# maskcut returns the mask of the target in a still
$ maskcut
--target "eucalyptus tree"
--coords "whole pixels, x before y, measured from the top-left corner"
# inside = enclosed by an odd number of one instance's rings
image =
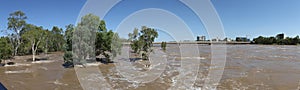
[[[153,50],[151,48],[153,45],[154,40],[158,37],[158,34],[156,30],[152,28],[149,28],[145,26],[142,26],[140,33],[136,34],[137,29],[134,29],[134,31],[131,35],[130,33],[129,36],[133,36],[132,38],[133,38],[131,45],[131,47],[134,51],[135,53],[142,54],[142,59],[145,60],[149,60],[149,56],[150,54]],[[137,35],[135,36],[133,35]]]
[[[66,26],[66,29],[64,35],[65,43],[64,48],[65,46],[65,51],[71,51],[72,49],[72,39],[75,26],[71,24],[70,24]]]
[[[49,53],[51,43],[52,41],[51,42],[52,36],[52,34],[48,29],[44,31],[44,35],[43,38],[44,36],[44,41],[42,43],[43,48],[42,46],[43,49],[43,51],[48,57],[48,51]]]
[[[92,14],[88,14],[82,17],[81,16],[81,20],[77,25],[73,33],[72,42],[73,42],[72,44],[73,56],[75,60],[72,62],[75,62],[75,64],[81,64],[86,63],[86,60],[94,57],[95,55],[95,51],[94,53],[95,47],[95,40],[96,34],[95,34],[98,29],[100,24],[100,20],[99,17]]]
[[[128,34],[129,38],[129,42],[130,41],[133,43],[129,45],[131,46],[131,47],[134,53],[137,53],[139,49],[140,49],[142,45],[141,46],[142,43],[138,40],[139,32],[137,28],[135,28],[133,32],[134,33],[130,33]]]
[[[78,26],[69,25],[66,27],[65,36],[64,36],[66,43],[65,47],[65,51],[66,51],[64,56],[65,64],[69,63],[72,61],[76,64],[82,64],[86,62],[86,60],[95,59],[96,56],[101,55],[105,56],[107,62],[110,62],[111,58],[115,57],[118,54],[120,54],[120,52],[122,44],[117,33],[115,33],[111,30],[108,31],[106,27],[105,21],[100,19],[99,17],[92,14],[87,14],[81,18],[81,21],[76,25]]]
[[[64,38],[62,34],[63,31],[62,28],[60,28],[56,26],[54,26],[51,31],[51,38],[52,36],[51,41],[51,47],[52,45],[51,49],[53,49],[50,51],[62,51],[64,42]]]
[[[64,64],[68,67],[71,65],[73,65],[73,61],[72,46],[72,41],[73,33],[75,28],[74,25],[70,24],[66,26],[66,29],[64,35],[65,42],[66,42],[64,46],[65,50],[64,50],[65,52],[63,57],[64,59]]]
[[[12,34],[10,34],[11,41],[13,49],[14,49],[13,54],[13,55],[17,55],[19,46],[20,46],[22,42],[21,41],[21,37],[20,33],[23,28],[25,27],[26,23],[26,21],[25,21],[27,18],[24,12],[20,11],[16,11],[14,12],[9,14],[8,23],[8,27],[7,29],[11,31]]]
[[[98,33],[97,31],[96,41],[95,46],[96,44],[96,55],[101,55],[105,56],[106,60],[106,62],[111,62],[111,59],[115,57],[119,54],[120,54],[121,49],[122,45],[121,40],[118,35],[119,34],[115,33],[111,30],[107,31],[106,24],[104,20],[101,20],[100,23]]]
[[[44,38],[45,33],[45,29],[44,31],[42,27],[38,27],[34,25],[31,25],[30,30],[25,32],[26,33],[22,34],[22,38],[27,40],[29,41],[28,45],[31,47],[32,57],[33,59],[31,60],[35,61],[35,56],[37,51],[40,46],[40,45],[44,40],[45,42],[45,36]]]

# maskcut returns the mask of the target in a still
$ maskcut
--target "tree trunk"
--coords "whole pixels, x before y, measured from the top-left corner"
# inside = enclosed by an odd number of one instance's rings
[[[33,62],[35,62],[35,51],[33,54]]]
[[[32,52],[33,58],[33,62],[35,62],[35,52],[34,43],[32,46]]]
[[[17,45],[14,50],[14,56],[17,56],[18,49],[19,45]]]

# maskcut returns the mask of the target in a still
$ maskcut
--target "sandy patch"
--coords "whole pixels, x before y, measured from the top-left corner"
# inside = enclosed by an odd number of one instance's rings
[[[33,71],[31,71],[27,68],[26,70],[22,70],[14,71],[5,71],[5,73],[10,74],[25,73],[31,73]]]
[[[52,61],[49,60],[47,61],[36,61],[31,63],[51,63],[55,61],[51,60]]]
[[[25,66],[31,66],[31,64],[25,64],[17,63],[13,65],[6,65],[3,67],[12,67]]]

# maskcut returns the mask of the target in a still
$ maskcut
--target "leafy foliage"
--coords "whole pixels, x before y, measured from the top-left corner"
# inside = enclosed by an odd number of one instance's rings
[[[9,38],[5,37],[0,37],[0,64],[2,61],[2,59],[7,59],[12,57],[12,53],[13,51],[11,46],[9,42]]]
[[[105,60],[109,60],[106,62],[111,62],[110,60],[118,54],[120,54],[120,52],[122,44],[117,33],[115,33],[111,30],[108,31],[106,27],[105,21],[101,20],[100,19],[99,17],[92,14],[88,14],[84,16],[83,16],[80,23],[75,27],[75,31],[71,33],[73,33],[72,41],[73,43],[72,49],[75,55],[73,55],[75,58],[74,62],[78,62],[83,63],[85,63],[80,60],[85,60],[89,58],[93,57],[96,55],[101,55],[105,56]],[[71,36],[67,35],[67,43],[69,43],[68,37],[70,37]]]
[[[65,42],[64,48],[65,46],[65,51],[71,51],[72,49],[72,40],[74,29],[74,25],[70,24],[71,25],[67,25],[66,28],[65,34],[64,37],[66,44]]]
[[[101,55],[105,56],[106,59],[104,60],[108,60],[105,62],[111,62],[111,58],[116,57],[118,53],[119,55],[121,50],[122,45],[121,40],[118,35],[119,34],[115,33],[111,30],[107,31],[107,30],[106,26],[105,21],[101,20],[101,22],[99,26],[99,29],[97,33],[96,41],[95,46],[96,44],[96,55]]]
[[[24,12],[20,11],[16,11],[14,12],[9,14],[8,22],[8,26],[7,30],[8,28],[11,32],[12,31],[10,42],[12,43],[12,46],[14,50],[13,52],[15,53],[12,55],[17,55],[19,46],[20,46],[22,42],[21,41],[21,35],[20,33],[22,29],[26,26],[26,21],[25,21],[27,18]]]
[[[161,47],[164,52],[166,49],[167,43],[165,42],[161,42]]]
[[[69,67],[74,65],[73,62],[73,56],[72,51],[66,51],[63,57],[64,59],[64,65],[65,67]]]
[[[62,28],[60,28],[56,26],[55,25],[52,29],[50,34],[48,35],[51,35],[52,38],[50,38],[50,42],[51,46],[50,44],[51,48],[50,46],[50,51],[62,51],[63,49],[64,42],[64,38],[62,34],[63,31]]]
[[[253,41],[257,44],[271,44],[286,45],[296,45],[300,43],[300,41],[299,36],[297,36],[293,38],[287,37],[285,38],[284,39],[282,34],[278,34],[275,39],[275,37],[266,37],[260,36],[254,39]]]
[[[73,31],[73,36],[72,40],[73,44],[72,47],[74,59],[75,64],[80,63],[78,64],[86,63],[86,61],[85,60],[95,56],[95,48],[94,43],[95,45],[95,40],[96,34],[95,34],[98,29],[100,24],[100,20],[99,17],[92,14],[87,14],[81,18],[81,20],[75,28],[74,33]]]
[[[66,42],[64,46],[65,50],[64,57],[63,55],[64,61],[64,66],[66,67],[73,66],[73,61],[72,46],[72,40],[73,34],[75,27],[74,29],[74,25],[70,24],[71,25],[67,25],[66,28],[65,34],[64,36],[65,42]]]
[[[142,59],[145,60],[149,60],[149,56],[150,52],[152,52],[151,46],[152,48],[153,44],[153,43],[156,37],[157,39],[158,35],[158,34],[156,30],[151,28],[145,27],[147,26],[142,26],[140,33],[138,33],[138,29],[134,29],[134,32],[129,34],[128,33],[129,38],[132,42],[131,43],[131,47],[134,52],[135,53],[142,54]]]
[[[30,30],[26,32],[23,34],[22,33],[22,38],[27,40],[30,42],[28,43],[31,48],[31,50],[33,57],[33,61],[35,61],[35,57],[36,53],[39,48],[43,48],[41,47],[41,43],[45,40],[45,35],[44,37],[45,33],[45,29],[44,31],[42,27],[38,27],[34,25],[31,25]]]

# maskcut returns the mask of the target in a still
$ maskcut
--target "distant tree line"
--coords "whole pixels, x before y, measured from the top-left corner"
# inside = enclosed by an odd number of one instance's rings
[[[72,42],[73,40],[78,40],[78,38],[74,39],[73,34],[81,31],[86,32],[91,30],[89,29],[95,29],[94,32],[89,32],[90,35],[95,35],[95,43],[81,43],[80,47],[89,48],[81,45],[87,45],[94,44],[95,48],[95,53],[98,55],[104,55],[109,61],[111,57],[115,57],[120,51],[121,44],[119,41],[121,40],[117,33],[112,32],[112,30],[107,30],[106,27],[105,21],[102,20],[97,16],[90,14],[83,16],[80,23],[76,26],[71,24],[66,26],[66,30],[55,26],[50,30],[46,29],[41,26],[37,26],[33,24],[30,24],[26,22],[27,17],[24,12],[20,11],[16,11],[8,15],[8,26],[7,30],[1,30],[2,34],[6,35],[0,38],[0,61],[22,55],[32,55],[32,60],[35,61],[36,55],[40,53],[44,53],[46,54],[49,52],[64,51],[65,53],[64,57],[65,63],[69,63],[72,64],[73,62],[72,55],[73,57],[72,47],[74,46]],[[86,38],[90,36],[85,36],[82,38]]]
[[[299,36],[293,37],[294,38],[288,37],[284,38],[284,34],[280,34],[276,35],[276,37],[266,37],[260,36],[258,37],[253,39],[254,43],[257,44],[263,44],[270,45],[274,44],[281,45],[295,45],[300,44],[300,41]]]

